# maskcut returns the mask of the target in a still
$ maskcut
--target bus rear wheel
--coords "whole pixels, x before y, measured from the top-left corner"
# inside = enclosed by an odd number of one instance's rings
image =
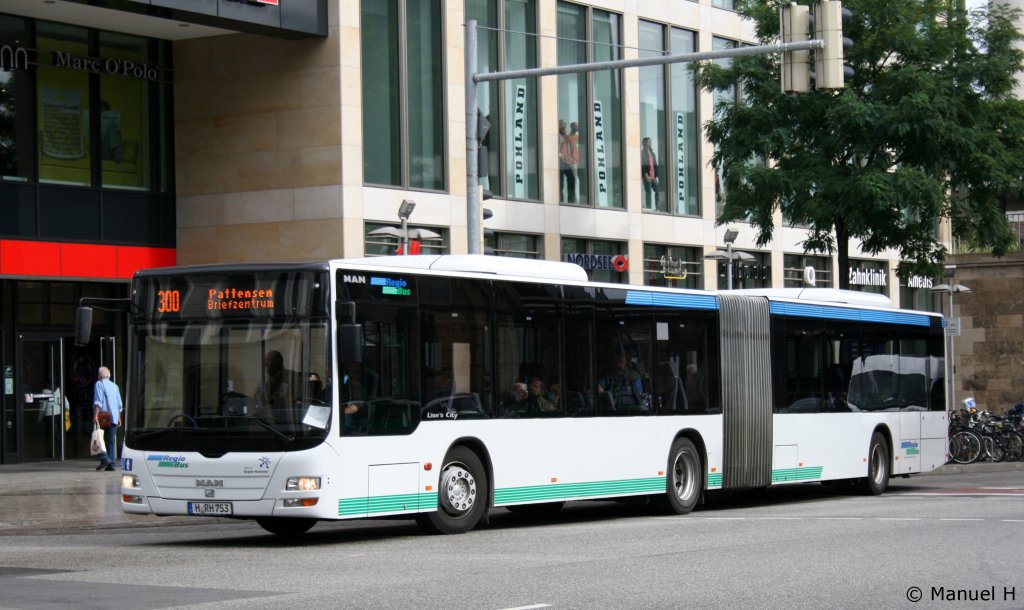
[[[315,525],[316,519],[293,518],[267,517],[256,519],[257,523],[268,532],[274,534],[282,536],[297,536],[305,533]]]
[[[460,446],[452,449],[446,457],[441,473],[438,489],[438,511],[417,514],[417,521],[422,527],[434,533],[447,534],[467,533],[477,525],[487,509],[489,490],[485,469],[478,456],[468,448]]]
[[[860,487],[863,492],[869,495],[879,495],[885,492],[889,484],[890,472],[890,462],[888,446],[882,434],[876,431],[872,436],[869,451],[867,476],[860,480]]]
[[[677,438],[672,446],[669,455],[666,497],[669,511],[675,514],[687,514],[695,508],[699,500],[703,489],[702,464],[701,456],[693,442],[686,438]]]

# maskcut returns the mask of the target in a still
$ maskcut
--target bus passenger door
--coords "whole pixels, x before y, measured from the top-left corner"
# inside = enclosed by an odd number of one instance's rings
[[[945,375],[944,342],[941,337],[931,337],[929,341],[929,355],[928,359],[929,377],[929,410],[920,414],[921,420],[921,470],[926,471],[933,470],[945,464],[947,458],[948,444],[947,438],[949,421],[946,409],[945,390]]]
[[[921,471],[921,432],[922,416],[928,410],[928,363],[927,344],[925,338],[913,338],[905,336],[899,341],[899,369],[897,379],[898,403],[900,410],[900,441],[895,449],[894,474],[916,473]]]
[[[907,412],[900,412],[900,440],[898,445],[895,449],[894,474],[919,473],[921,466],[921,426],[922,412]]]

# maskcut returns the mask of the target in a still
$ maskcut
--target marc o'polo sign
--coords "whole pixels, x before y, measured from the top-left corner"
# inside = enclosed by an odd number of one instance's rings
[[[56,67],[82,71],[104,75],[119,76],[151,80],[157,80],[159,76],[159,71],[157,67],[124,59],[83,57],[64,52],[57,51],[53,53],[52,65]]]

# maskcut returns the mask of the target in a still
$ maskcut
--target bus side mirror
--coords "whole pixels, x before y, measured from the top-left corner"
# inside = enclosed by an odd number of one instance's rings
[[[338,354],[339,362],[354,362],[361,363],[363,359],[362,351],[363,327],[361,324],[353,323],[344,323],[339,325],[338,332]]]
[[[93,316],[93,308],[86,306],[81,306],[76,309],[75,330],[74,338],[76,346],[85,346],[90,342]]]
[[[336,306],[336,318],[338,325],[337,339],[338,345],[338,357],[340,363],[351,362],[361,363],[363,359],[362,351],[363,339],[363,326],[356,322],[356,306],[354,302],[346,301],[337,301]]]

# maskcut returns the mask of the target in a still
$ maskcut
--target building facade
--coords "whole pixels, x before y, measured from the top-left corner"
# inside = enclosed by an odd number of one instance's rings
[[[595,1],[521,0],[111,0],[100,7],[84,0],[0,0],[0,346],[0,367],[4,370],[2,461],[84,457],[95,367],[111,365],[119,382],[125,336],[123,314],[99,312],[97,339],[86,349],[72,343],[73,310],[80,298],[124,298],[131,274],[141,266],[354,257],[396,252],[399,207],[407,200],[416,204],[408,225],[424,232],[409,251],[463,253],[469,249],[466,212],[465,22],[478,21],[478,71],[487,72],[722,49],[753,41],[752,29],[734,13],[731,0]],[[705,256],[723,247],[726,228],[714,224],[724,194],[709,161],[714,152],[702,133],[717,100],[736,91],[699,92],[685,64],[673,65],[511,80],[479,86],[477,113],[486,125],[480,185],[489,192],[486,246],[492,254],[574,261],[598,281],[711,289],[726,289],[728,266]],[[778,217],[775,242],[758,248],[752,227],[736,222],[733,249],[750,255],[732,268],[733,288],[838,286],[834,257],[802,252],[806,231]],[[895,257],[865,254],[852,243],[852,287],[888,295],[896,305],[932,310],[929,278],[898,279]]]

